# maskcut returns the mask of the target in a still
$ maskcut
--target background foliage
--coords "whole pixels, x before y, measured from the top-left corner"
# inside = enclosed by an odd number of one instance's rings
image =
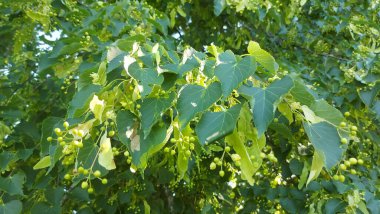
[[[380,84],[379,37],[380,1],[331,1],[309,0],[270,1],[201,0],[147,1],[33,0],[5,1],[0,2],[0,34],[2,39],[0,57],[0,192],[1,196],[0,213],[142,213],[380,213],[379,183],[380,103],[379,96]]]

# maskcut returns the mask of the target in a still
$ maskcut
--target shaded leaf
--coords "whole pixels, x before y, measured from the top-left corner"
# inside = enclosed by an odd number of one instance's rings
[[[171,94],[170,94],[168,98],[149,98],[145,99],[142,101],[140,110],[141,114],[141,123],[142,129],[144,133],[144,136],[148,136],[153,125],[157,123],[162,118],[162,114],[169,108],[170,108],[175,97],[173,93]]]
[[[207,88],[197,85],[191,85],[189,84],[184,86],[179,92],[179,97],[177,102],[177,106],[179,117],[180,129],[182,129],[187,125],[190,120],[192,120],[197,113],[202,112],[206,110],[218,100],[221,96],[221,88],[220,83],[216,82],[212,82]]]
[[[253,116],[254,123],[258,130],[259,137],[261,137],[267,129],[267,128],[273,119],[275,111],[277,107],[278,102],[280,101],[282,96],[286,94],[293,86],[293,80],[287,76],[282,79],[271,84],[266,89],[256,88],[250,88],[252,98],[251,103],[254,118]]]
[[[336,129],[334,126],[326,122],[321,122],[313,124],[308,123],[304,121],[303,125],[306,133],[314,147],[319,153],[325,157],[324,163],[323,165],[328,169],[330,169],[336,165],[340,161],[343,151],[340,147],[340,138]]]
[[[241,104],[237,104],[226,111],[218,112],[208,112],[204,113],[195,130],[199,139],[200,143],[203,145],[214,141],[227,135],[233,131],[235,127],[239,114],[241,108]]]
[[[232,91],[239,86],[239,84],[250,76],[253,75],[256,69],[256,63],[253,57],[247,56],[238,61],[232,51],[229,50],[225,52],[218,55],[218,63],[215,69],[215,74],[220,81],[221,82],[222,90],[224,97],[229,96]]]
[[[23,195],[23,185],[25,181],[25,176],[23,173],[19,172],[18,173],[11,176],[9,176],[6,178],[0,177],[0,189],[6,192],[11,195]]]
[[[22,210],[22,205],[21,201],[17,200],[13,200],[11,201],[0,205],[0,214],[20,214]]]

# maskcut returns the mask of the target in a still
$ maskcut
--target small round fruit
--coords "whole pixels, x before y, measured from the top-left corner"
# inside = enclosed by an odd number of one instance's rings
[[[189,138],[190,142],[194,142],[195,141],[195,137],[192,136]]]
[[[348,125],[344,122],[341,122],[340,125],[340,127],[346,127]]]
[[[212,170],[216,169],[216,165],[215,162],[212,162],[210,165],[210,170]]]
[[[346,170],[347,168],[348,167],[344,164],[340,164],[339,167],[341,170]]]
[[[84,175],[88,175],[89,174],[89,170],[88,169],[84,169],[83,174]]]
[[[219,170],[219,175],[220,177],[224,177],[225,173],[222,169],[220,172]]]
[[[62,146],[62,147],[66,145],[66,143],[67,142],[64,141],[60,142],[60,146]]]
[[[176,153],[176,152],[173,148],[171,151],[171,155],[175,155]]]
[[[104,185],[108,183],[108,180],[105,178],[104,177],[101,181],[103,185],[104,183]]]
[[[81,188],[83,189],[87,189],[89,185],[87,181],[83,181],[81,184]]]
[[[191,151],[189,150],[188,149],[185,153],[186,156],[189,157],[191,156]]]
[[[170,151],[170,150],[167,146],[165,149],[164,147],[164,151],[165,153],[169,153]]]
[[[87,189],[89,190],[87,190],[89,194],[91,194],[95,191],[94,190],[91,186],[90,188]]]
[[[78,168],[78,173],[83,173],[84,172],[84,168],[82,166]]]
[[[65,180],[70,180],[71,179],[71,175],[69,174],[65,174],[64,177]]]
[[[218,162],[220,159],[217,157],[216,156],[213,160],[214,162]]]
[[[358,162],[359,161],[355,158],[350,158],[349,161],[351,165],[356,165]]]
[[[74,141],[74,145],[78,148],[83,148],[83,143],[80,141]]]
[[[365,162],[361,159],[358,159],[358,163],[359,165],[363,165],[364,163]]]
[[[223,162],[220,160],[219,159],[217,163],[216,163],[218,166],[222,166]]]
[[[351,174],[356,175],[357,173],[355,169],[351,169],[350,172]]]
[[[82,130],[78,130],[78,135],[79,137],[83,137],[84,135],[84,131]]]
[[[114,132],[113,130],[109,132],[109,137],[113,137],[115,134],[115,130]]]
[[[338,181],[339,179],[339,175],[334,175],[333,178],[334,180]]]
[[[177,141],[175,138],[171,138],[170,141],[172,143],[176,143]]]
[[[47,141],[51,142],[53,139],[50,135],[48,138],[47,136]]]
[[[54,131],[56,134],[62,133],[61,132],[60,128],[55,128]]]
[[[350,112],[345,112],[344,115],[345,117],[349,117],[350,116]]]
[[[339,175],[339,180],[340,182],[344,182],[345,180],[345,176],[343,175]]]
[[[94,176],[98,178],[99,177],[101,176],[101,172],[98,170],[96,170],[93,174]]]
[[[130,155],[129,151],[127,149],[124,153],[124,156],[127,157]]]
[[[351,126],[351,130],[353,131],[357,131],[358,130],[357,126]]]
[[[66,120],[63,124],[63,126],[67,129],[69,126],[69,124]]]
[[[226,151],[224,152],[230,152],[231,148],[228,146],[226,146],[224,150]]]
[[[357,134],[357,132],[355,131],[351,131],[351,135],[354,136],[358,135]]]
[[[58,142],[62,142],[63,141],[63,137],[58,137],[57,140]]]
[[[348,142],[349,141],[345,138],[341,138],[341,143],[343,144],[347,144]]]
[[[278,118],[275,118],[274,121],[276,123],[278,123],[279,119],[278,121]]]
[[[348,167],[352,166],[351,165],[350,161],[346,161],[348,160],[344,161],[344,165],[346,165]]]

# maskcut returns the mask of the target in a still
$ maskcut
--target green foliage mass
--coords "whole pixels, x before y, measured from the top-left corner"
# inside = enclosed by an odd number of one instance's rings
[[[379,177],[380,151],[380,31],[380,2],[375,0],[351,1],[291,0],[282,1],[232,0],[148,0],[144,1],[126,0],[93,1],[89,0],[0,0],[0,158],[0,213],[278,213],[380,213]]]

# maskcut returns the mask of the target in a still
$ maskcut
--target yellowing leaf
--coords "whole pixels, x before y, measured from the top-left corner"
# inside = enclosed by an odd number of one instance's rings
[[[111,144],[110,138],[107,138],[107,132],[105,132],[100,141],[100,150],[98,160],[99,164],[108,170],[111,170],[116,168],[116,166],[114,160]]]
[[[69,130],[68,132],[75,137],[74,138],[74,139],[78,139],[85,138],[91,129],[93,125],[93,123],[97,120],[95,119],[91,119],[91,120],[84,122],[86,123],[78,124],[78,126],[74,128]],[[74,131],[75,130],[77,131]],[[79,133],[80,132],[82,133]]]
[[[267,51],[263,50],[257,42],[251,41],[250,40],[248,47],[248,53],[255,57],[256,61],[260,63],[263,67],[271,72],[275,72],[277,71],[279,67],[274,58]]]
[[[51,160],[50,156],[46,156],[41,159],[40,160],[33,168],[34,170],[41,169],[45,168],[50,166],[51,162]]]
[[[291,110],[291,109],[287,103],[281,103],[278,105],[278,109],[280,113],[286,117],[289,122],[290,125],[293,121],[293,114]]]
[[[124,68],[128,74],[128,69],[131,64],[137,61],[136,60],[136,59],[128,55],[129,56],[125,56],[124,59]]]
[[[90,109],[93,113],[96,119],[98,119],[101,123],[102,121],[102,116],[105,106],[105,101],[99,99],[97,95],[94,95],[94,96],[90,103]]]
[[[318,123],[326,120],[324,120],[324,119],[317,116],[315,114],[310,108],[304,105],[303,104],[302,109],[303,113],[306,119],[307,120],[312,123]]]
[[[310,171],[306,185],[310,184],[308,183],[310,182],[318,177],[324,165],[325,160],[324,160],[325,158],[323,153],[318,151],[319,150],[315,150],[313,157],[312,163]]]

